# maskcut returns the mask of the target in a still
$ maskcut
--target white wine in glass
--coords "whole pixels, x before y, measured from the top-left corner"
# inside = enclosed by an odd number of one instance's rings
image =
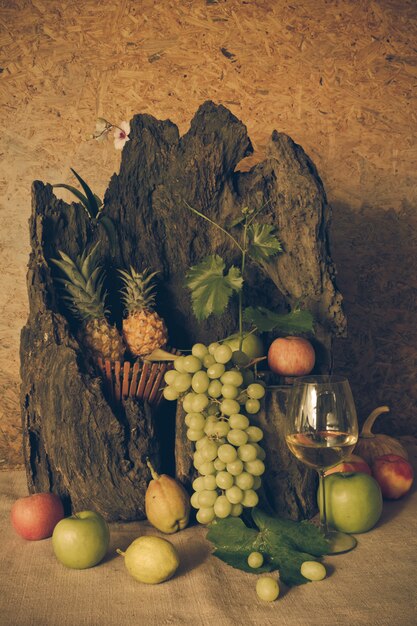
[[[319,486],[321,499],[320,516],[320,525],[330,544],[330,553],[335,554],[349,551],[356,546],[356,539],[350,535],[329,529],[327,524],[324,483],[324,474],[327,469],[339,463],[351,453],[358,439],[358,426],[355,405],[349,383],[345,377],[332,375],[315,376],[311,375],[295,379],[289,397],[286,421],[286,442],[291,452],[303,463],[317,470],[319,474]]]

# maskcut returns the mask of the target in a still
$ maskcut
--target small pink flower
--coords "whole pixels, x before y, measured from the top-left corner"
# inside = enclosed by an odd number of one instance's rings
[[[114,145],[116,149],[122,150],[126,142],[129,140],[130,126],[129,122],[123,120],[118,127],[114,126]]]

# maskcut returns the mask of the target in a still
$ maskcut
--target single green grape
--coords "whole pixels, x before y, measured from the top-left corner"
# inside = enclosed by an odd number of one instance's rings
[[[193,392],[188,392],[183,398],[182,400],[182,404],[183,408],[186,413],[189,413],[193,411],[192,407],[193,405],[193,401],[196,395],[198,395]]]
[[[244,466],[246,471],[254,476],[261,476],[265,471],[265,464],[260,459],[256,459],[253,461],[245,462]]]
[[[252,489],[254,485],[255,479],[255,477],[249,473],[245,471],[242,472],[242,473],[236,476],[235,477],[235,483],[240,489],[245,490]]]
[[[218,472],[215,478],[216,480],[216,484],[220,489],[224,490],[228,489],[232,487],[234,482],[233,476],[226,471],[222,471]]]
[[[225,399],[221,402],[220,406],[220,410],[223,415],[230,416],[230,415],[238,413],[240,409],[240,405],[236,400],[226,399]]]
[[[265,389],[262,384],[256,383],[252,383],[247,387],[246,392],[249,398],[259,400],[263,398],[265,394]]]
[[[192,487],[195,492],[199,492],[205,489],[205,478],[207,477],[198,476],[200,477],[195,478],[192,484]]]
[[[206,461],[200,465],[199,470],[200,474],[204,476],[211,474],[215,474],[216,472],[213,461]]]
[[[192,507],[196,509],[200,508],[199,507],[199,493],[202,493],[200,492],[195,492],[191,495],[190,502]]]
[[[198,500],[200,507],[205,508],[214,506],[216,500],[218,496],[218,495],[217,491],[209,490],[204,490],[199,492],[199,498]]]
[[[257,443],[262,440],[263,436],[263,432],[262,431],[259,427],[255,426],[249,426],[246,430],[248,437],[249,442],[253,443]]]
[[[245,369],[242,371],[243,383],[241,383],[247,386],[254,382],[255,378],[255,374],[254,373],[251,369]]]
[[[256,569],[262,566],[264,561],[263,555],[259,552],[254,551],[248,556],[247,561],[249,567]]]
[[[214,356],[210,354],[206,354],[203,358],[202,362],[203,362],[204,367],[207,369],[216,362]]]
[[[202,453],[197,450],[194,452],[193,459],[193,466],[198,470],[200,466],[204,463],[206,459],[204,458]]]
[[[189,373],[195,373],[202,369],[202,362],[200,359],[193,355],[189,355],[184,357],[183,366],[185,371]]]
[[[207,368],[207,374],[210,379],[220,379],[225,371],[225,367],[224,364],[220,363],[213,363],[215,364],[211,365]]]
[[[175,369],[171,369],[166,372],[165,371],[164,380],[167,385],[172,385],[174,381],[178,374],[178,373]]]
[[[259,498],[257,494],[254,490],[248,489],[250,490],[247,490],[243,491],[243,497],[241,503],[244,507],[251,508],[256,507],[259,501]]]
[[[228,442],[235,446],[241,446],[247,443],[248,439],[248,437],[245,431],[238,429],[232,429],[227,433],[227,438]]]
[[[223,444],[219,446],[218,451],[218,458],[225,463],[229,463],[233,461],[237,458],[237,451],[235,447],[229,444]]]
[[[220,345],[214,350],[213,355],[217,363],[227,364],[232,358],[233,353],[231,348],[228,345],[224,344]]]
[[[205,445],[210,441],[208,437],[206,436],[195,442],[195,446],[196,450],[200,451],[204,449]]]
[[[217,421],[213,429],[213,435],[220,439],[227,436],[227,435],[230,430],[230,426],[228,422],[223,420],[217,420]]]
[[[177,400],[179,397],[179,392],[172,386],[168,386],[163,389],[163,396],[166,400],[171,401]]]
[[[239,503],[237,504],[233,504],[232,507],[230,515],[234,517],[238,517],[242,514],[243,510],[243,508],[241,504]]]
[[[190,388],[191,384],[191,375],[188,373],[178,373],[178,374],[173,383],[173,387],[180,393],[187,391]]]
[[[200,477],[203,479],[204,489],[211,491],[216,489],[217,487],[216,481],[216,477],[214,474],[210,474],[203,477]]]
[[[225,490],[226,499],[227,498],[231,504],[236,504],[241,503],[241,502],[243,498],[243,493],[244,493],[236,484]]]
[[[202,413],[192,412],[187,414],[185,418],[185,422],[188,427],[192,429],[199,430],[204,430],[206,419]]]
[[[244,462],[255,461],[257,458],[258,454],[254,444],[246,443],[238,448],[237,455],[238,453],[238,458]]]
[[[232,369],[227,371],[226,371],[219,377],[221,381],[224,385],[229,384],[239,387],[243,384],[243,377],[240,371],[236,369]]]
[[[223,384],[221,390],[221,395],[226,399],[236,399],[239,394],[239,390],[235,385],[227,384]]]
[[[208,354],[208,350],[207,346],[202,343],[197,343],[192,346],[192,355],[196,357],[202,361],[204,357]]]
[[[215,458],[217,458],[218,449],[218,445],[213,441],[211,441],[207,443],[207,444],[203,449],[201,453],[204,460],[207,461],[214,461]]]
[[[177,372],[181,373],[185,373],[184,362],[185,357],[183,355],[178,357],[174,360],[174,368]]]
[[[234,459],[236,460],[230,462],[226,464],[226,470],[231,474],[234,476],[237,476],[243,472],[244,466],[244,465],[240,459]]]
[[[279,594],[279,587],[277,581],[271,577],[267,576],[258,579],[256,586],[256,592],[259,598],[262,600],[270,602],[274,601],[278,598]]]
[[[309,580],[314,581],[319,581],[325,578],[327,573],[325,568],[323,564],[319,562],[315,561],[304,561],[301,566],[300,571],[303,576]]]
[[[197,372],[192,376],[191,386],[193,390],[198,394],[207,392],[210,382],[210,380],[206,372],[201,370]]]
[[[208,395],[212,398],[219,398],[222,394],[222,383],[217,379],[211,381],[208,387],[207,391]]]
[[[200,508],[197,512],[196,516],[196,520],[201,524],[208,524],[212,522],[214,520],[215,516],[214,508],[212,507],[209,507],[205,508]]]
[[[210,355],[214,355],[215,350],[221,345],[217,342],[212,342],[208,347],[208,351]]]
[[[233,364],[238,365],[236,366],[244,367],[249,364],[250,360],[250,357],[244,352],[240,350],[235,350],[232,356],[232,360]]]
[[[225,518],[229,516],[231,512],[232,505],[224,495],[220,495],[222,496],[218,496],[214,505],[214,511],[216,516],[220,518]]]
[[[226,463],[225,463],[218,458],[213,461],[213,462],[215,469],[218,472],[220,472],[226,469]]]
[[[254,479],[253,490],[257,490],[261,487],[262,481],[260,477],[259,476],[255,476]]]
[[[260,460],[264,461],[266,457],[266,453],[264,449],[257,443],[253,443],[252,445],[254,446],[257,452],[257,456]]]
[[[187,438],[191,441],[195,442],[203,438],[204,436],[204,431],[202,430],[196,430],[189,428],[188,427],[186,434]]]
[[[245,430],[249,427],[250,423],[248,418],[244,415],[239,413],[235,414],[232,414],[229,418],[229,424],[232,429],[238,429]]]
[[[247,412],[248,413],[252,415],[253,415],[259,412],[261,407],[259,400],[250,398],[245,402],[245,408]]]
[[[192,408],[194,412],[200,412],[205,410],[209,403],[209,399],[206,395],[202,393],[197,393],[199,394],[195,394],[195,396],[192,402]]]

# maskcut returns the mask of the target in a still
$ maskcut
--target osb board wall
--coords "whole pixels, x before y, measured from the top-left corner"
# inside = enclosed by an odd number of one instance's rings
[[[170,118],[184,133],[197,107],[208,98],[225,105],[246,124],[256,152],[253,161],[262,159],[272,129],[286,132],[307,151],[317,165],[333,208],[333,250],[349,323],[349,337],[336,341],[335,368],[350,376],[361,418],[379,403],[389,404],[393,410],[381,419],[380,429],[395,433],[417,434],[416,239],[416,113],[417,45],[416,28],[417,6],[414,0],[381,0],[377,1],[323,0],[285,2],[281,0],[158,0],[0,0],[0,134],[0,191],[1,197],[0,302],[0,467],[20,462],[19,366],[19,334],[27,315],[25,274],[28,254],[28,219],[30,212],[30,187],[33,180],[74,183],[68,168],[73,167],[102,195],[121,158],[111,145],[88,140],[98,115],[116,123],[137,113],[149,113],[161,119]]]

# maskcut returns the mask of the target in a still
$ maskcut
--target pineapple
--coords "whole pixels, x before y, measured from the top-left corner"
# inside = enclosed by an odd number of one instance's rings
[[[78,336],[81,344],[96,358],[109,359],[113,361],[119,360],[123,357],[124,351],[123,341],[118,330],[115,326],[111,326],[106,317],[108,313],[105,304],[106,294],[102,292],[105,275],[99,263],[98,243],[89,252],[85,251],[74,261],[62,251],[58,251],[61,259],[50,259],[54,264],[58,266],[66,278],[55,279],[63,285],[64,294],[62,298],[76,318],[82,321],[82,326]]]
[[[122,293],[127,315],[123,322],[123,336],[126,344],[134,356],[144,357],[150,354],[155,350],[166,345],[167,339],[167,331],[164,321],[154,309],[155,291],[152,281],[157,272],[152,272],[148,269],[142,272],[138,272],[131,266],[130,271],[119,270],[124,286]]]

